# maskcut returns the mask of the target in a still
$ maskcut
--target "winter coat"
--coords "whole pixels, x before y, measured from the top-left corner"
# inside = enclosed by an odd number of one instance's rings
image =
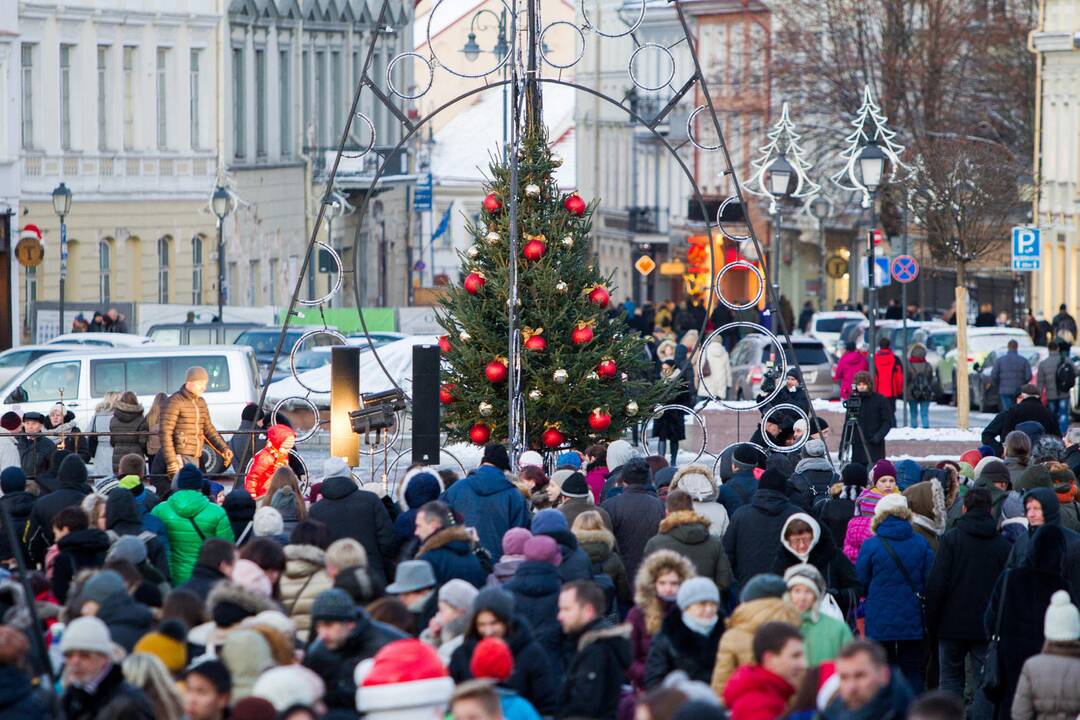
[[[34,504],[26,534],[28,550],[34,563],[39,565],[43,563],[47,547],[54,543],[52,523],[54,517],[61,509],[71,506],[79,506],[90,490],[87,484],[87,473],[85,464],[79,458],[65,457],[58,471],[58,489],[48,494],[38,497]]]
[[[514,612],[528,622],[534,638],[553,661],[560,661],[563,633],[557,618],[558,610],[558,600],[562,585],[558,570],[554,565],[540,561],[523,561],[514,576],[502,588],[514,595]]]
[[[954,640],[984,641],[988,639],[978,610],[986,606],[998,578],[1006,564],[1010,550],[1010,543],[999,534],[993,517],[987,511],[975,511],[962,514],[954,528],[948,531],[941,537],[926,586],[927,626],[936,630],[939,639]]]
[[[220,582],[230,580],[218,568],[197,563],[193,568],[188,580],[177,588],[193,593],[205,604],[210,594]]]
[[[912,515],[912,524],[915,531],[928,542],[932,551],[936,553],[938,549],[938,540],[940,535],[945,532],[946,524],[946,512],[944,491],[940,482],[935,478],[915,484],[905,490],[901,493],[907,498]]]
[[[903,674],[894,668],[887,686],[878,691],[868,704],[856,710],[850,710],[845,706],[842,698],[836,695],[821,715],[822,720],[903,720],[907,715],[907,709],[915,697]]]
[[[643,558],[646,544],[657,532],[659,525],[665,514],[664,503],[656,497],[655,492],[643,485],[629,485],[621,494],[604,502],[603,507],[611,517],[614,536],[629,576],[635,577]]]
[[[674,572],[680,579],[680,583],[697,574],[693,565],[686,557],[670,551],[658,551],[645,558],[639,571],[634,577],[634,605],[625,618],[630,627],[631,662],[627,675],[634,687],[639,690],[644,688],[644,671],[653,636],[659,631],[666,616],[677,608],[674,599],[667,600],[657,596],[655,584],[657,578],[668,572]]]
[[[787,518],[780,534],[780,545],[771,569],[774,574],[783,576],[787,569],[799,563],[810,563],[818,570],[825,581],[826,592],[831,593],[844,612],[856,605],[861,589],[854,567],[836,544],[827,531],[823,531],[817,521],[805,513],[798,513]],[[810,525],[813,531],[810,550],[805,557],[798,555],[784,537],[788,524],[797,519]]]
[[[87,464],[93,468],[94,475],[107,475],[112,471],[113,463],[113,447],[110,434],[99,436],[91,434],[88,440],[88,447],[93,459]],[[113,416],[113,409],[98,409],[93,416],[88,429],[89,433],[109,433]]]
[[[46,473],[49,468],[51,458],[56,449],[56,443],[41,433],[35,436],[21,436],[15,439],[20,457],[20,464],[28,479],[33,480]]]
[[[95,615],[108,627],[112,640],[130,654],[138,640],[150,631],[155,624],[154,616],[146,605],[137,602],[124,591],[112,595],[103,602]]]
[[[859,514],[859,506],[868,504],[874,506],[882,496],[872,488],[868,488],[861,491],[856,500],[855,510],[857,514],[849,520],[844,540],[843,553],[853,563],[857,562],[862,546],[867,539],[873,535],[873,514]]]
[[[72,531],[57,542],[59,552],[53,565],[52,586],[53,594],[62,603],[67,603],[69,585],[81,569],[99,568],[104,565],[106,554],[110,546],[109,539],[105,532],[94,527],[83,530]]]
[[[821,613],[817,606],[801,614],[800,631],[803,637],[807,662],[809,666],[817,666],[823,662],[835,659],[843,645],[850,641],[853,636],[850,628],[846,623],[834,617]]]
[[[1074,720],[1080,710],[1080,642],[1051,642],[1047,643],[1041,653],[1030,658],[1024,663],[1011,709],[1014,720]]]
[[[1044,524],[1061,528],[1068,547],[1080,545],[1080,534],[1063,526],[1060,504],[1052,488],[1038,487],[1030,490],[1020,496],[1020,508],[1025,507],[1027,499],[1031,497],[1038,499],[1043,510]],[[1038,528],[1027,527],[1026,532],[1018,533],[1014,540],[1009,560],[1008,567],[1018,567],[1022,564],[1030,550],[1032,540]]]
[[[759,665],[747,665],[736,671],[725,687],[723,699],[731,720],[773,720],[785,714],[789,698],[795,693],[795,689],[782,677]]]
[[[233,472],[239,475],[245,473],[255,454],[265,446],[266,440],[264,435],[246,434],[257,429],[254,421],[242,420],[237,430],[246,432],[233,434],[228,442],[230,449],[233,454],[233,461],[231,465]]]
[[[61,699],[61,706],[66,720],[93,720],[122,717],[126,720],[154,720],[154,711],[150,702],[141,690],[126,683],[120,663],[114,663],[92,694],[81,688],[70,686],[66,688]]]
[[[438,587],[453,579],[462,579],[479,589],[483,588],[488,575],[474,553],[472,537],[464,527],[455,526],[441,529],[428,537],[420,546],[414,558],[427,561],[432,567]]]
[[[578,580],[591,580],[593,576],[592,564],[587,555],[578,545],[576,537],[568,530],[556,530],[540,534],[553,538],[558,544],[562,558],[558,568],[559,575],[563,582],[572,582]]]
[[[886,398],[892,399],[900,396],[902,392],[903,380],[903,367],[901,361],[890,349],[879,349],[874,353],[875,375],[875,391]]]
[[[1015,398],[1021,386],[1031,382],[1032,374],[1032,369],[1029,361],[1014,350],[1010,350],[998,358],[994,364],[991,374],[991,381],[998,390],[1000,396]]]
[[[118,473],[120,460],[125,454],[134,454],[145,458],[148,434],[124,434],[128,433],[148,433],[149,426],[144,414],[143,407],[137,403],[133,405],[117,401],[109,424],[110,440],[113,449],[112,462],[112,473]]]
[[[498,560],[502,553],[501,540],[504,533],[512,527],[528,528],[530,521],[525,498],[500,469],[490,465],[481,465],[468,474],[465,478],[456,482],[441,497],[454,511],[462,516],[464,525],[475,528],[481,545],[487,550],[494,560]]]
[[[253,519],[257,508],[255,501],[243,487],[236,487],[226,495],[223,501],[222,506],[228,516],[232,530],[237,542],[242,545],[253,537]]]
[[[625,625],[612,627],[601,620],[596,620],[568,639],[574,654],[567,664],[567,673],[563,688],[560,718],[592,718],[596,720],[615,720],[625,673],[630,661],[630,649],[627,641],[628,629]]]
[[[775,621],[785,622],[795,627],[800,626],[800,614],[794,607],[782,599],[773,597],[766,597],[739,604],[725,623],[726,629],[721,638],[711,679],[711,687],[716,694],[722,697],[727,683],[737,669],[753,662],[752,642],[755,632],[763,623]]]
[[[683,621],[681,612],[676,610],[666,617],[659,632],[653,638],[646,662],[644,681],[646,690],[651,690],[660,685],[672,671],[683,670],[691,680],[706,683],[710,681],[721,635],[724,630],[722,616],[707,637],[688,628]]]
[[[387,584],[387,568],[392,560],[394,549],[393,529],[388,511],[374,493],[360,489],[351,477],[333,477],[325,480],[322,485],[322,498],[309,508],[309,518],[326,524],[330,542],[345,537],[352,537],[363,545],[367,553],[369,576],[382,587]]]
[[[862,437],[856,432],[852,441],[852,460],[870,467],[876,462],[885,457],[885,438],[893,426],[893,401],[876,392],[863,394],[858,415],[858,424],[862,431]],[[863,437],[866,442],[864,448]]]
[[[315,599],[322,591],[331,588],[333,584],[326,572],[325,551],[313,545],[286,545],[284,549],[286,560],[285,570],[280,579],[280,599],[285,612],[292,620],[297,630],[297,637],[302,641],[306,641],[312,624],[311,613]]]
[[[841,399],[846,400],[852,394],[854,378],[857,373],[869,370],[868,360],[866,355],[856,350],[844,353],[837,362],[833,374],[833,379],[839,383]]]
[[[36,499],[31,493],[20,491],[3,495],[0,499],[0,505],[12,519],[16,537],[18,541],[16,549],[12,547],[6,530],[3,526],[5,515],[0,514],[0,561],[8,560],[15,557],[14,553],[18,548],[25,562],[28,562],[27,547],[25,541],[30,518]]]
[[[167,468],[179,467],[183,462],[180,457],[198,459],[201,455],[204,443],[208,442],[223,456],[231,451],[212,423],[210,414],[204,398],[195,396],[182,386],[177,392],[170,396],[167,403],[161,413],[160,434],[163,458]]]
[[[771,568],[780,544],[780,532],[788,517],[800,511],[799,507],[791,503],[782,492],[759,488],[755,493],[750,504],[742,507],[735,513],[723,540],[724,547],[730,560],[736,581],[742,586],[752,577]]]
[[[709,343],[705,352],[705,361],[708,365],[709,374],[700,376],[701,394],[709,394],[720,399],[726,399],[733,380],[730,357],[722,342],[718,337],[717,341]]]
[[[1014,430],[1023,422],[1032,421],[1039,423],[1049,435],[1060,436],[1057,417],[1047,406],[1043,405],[1040,399],[1036,397],[1028,397],[1008,409],[1005,414],[1000,437],[1004,438],[1010,432]],[[1040,363],[1040,373],[1043,364]]]
[[[14,665],[2,665],[0,669],[0,716],[8,720],[51,720],[52,714],[43,698],[36,692],[27,674]]]
[[[355,667],[361,662],[373,657],[386,644],[409,637],[397,628],[375,621],[361,608],[357,608],[356,626],[349,634],[340,648],[332,650],[317,639],[310,646],[303,662],[305,666],[319,675],[325,686],[325,702],[330,710],[347,710],[355,715],[356,697]]]
[[[792,502],[798,505],[806,512],[810,512],[817,500],[827,498],[829,490],[840,479],[838,474],[827,458],[821,457],[807,457],[802,459],[797,463],[789,481],[797,493],[791,497]]]
[[[404,499],[407,509],[394,520],[394,529],[395,555],[400,554],[402,547],[414,540],[416,514],[424,504],[438,499],[441,492],[441,488],[438,481],[434,476],[422,475],[418,474],[410,480],[403,493]]]
[[[579,530],[574,533],[579,543],[579,547],[584,551],[591,561],[594,575],[598,572],[602,572],[610,577],[615,587],[615,593],[621,607],[629,607],[633,601],[630,585],[630,581],[621,557],[614,551],[615,541],[614,535],[610,531],[604,530],[593,531]]]
[[[1080,477],[1080,444],[1075,444],[1067,447],[1061,461],[1065,463],[1074,474],[1075,476]]]
[[[270,500],[270,506],[280,513],[283,523],[283,530],[282,535],[287,538],[301,521],[298,506],[303,503],[302,498],[298,498],[294,490],[287,485],[276,490]]]
[[[88,465],[92,463],[91,438],[79,435],[82,431],[75,422],[76,417],[74,412],[66,411],[62,423],[58,425],[53,425],[50,416],[46,418],[45,427],[49,435],[55,437],[54,443],[58,450],[62,449],[79,456]],[[57,437],[63,434],[63,439]]]
[[[21,459],[19,450],[19,446],[15,438],[6,430],[0,428],[0,470],[12,466],[17,466],[21,467]]]
[[[1037,384],[1040,390],[1044,392],[1048,401],[1069,397],[1069,391],[1062,392],[1057,389],[1056,374],[1058,368],[1065,356],[1060,352],[1052,352],[1039,363],[1037,370]],[[1055,430],[1053,434],[1060,434]]]
[[[698,575],[713,580],[721,591],[731,588],[733,580],[732,570],[721,540],[709,532],[710,520],[692,511],[679,511],[669,514],[660,524],[659,533],[648,541],[645,548],[646,557],[658,550],[671,550],[684,556],[692,562]]]
[[[586,474],[586,482],[592,494],[594,504],[600,505],[601,500],[601,494],[608,472],[608,468],[604,465],[596,465],[589,468]]]
[[[749,504],[757,489],[757,481],[752,471],[741,471],[734,473],[718,490],[718,500],[724,507],[730,520],[741,506]]]
[[[282,445],[288,437],[296,437],[291,428],[278,424],[268,429],[266,445],[255,454],[252,465],[245,478],[244,487],[255,500],[262,498],[266,493],[272,476],[278,469],[289,466],[289,453],[280,449]]]
[[[597,512],[608,529],[612,529],[612,522],[610,517],[605,509],[594,504],[591,498],[565,498],[557,509],[563,514],[566,519],[568,528],[572,528],[574,522],[579,515],[587,511],[593,511]]]
[[[845,544],[849,523],[854,517],[856,510],[856,504],[855,499],[858,495],[859,489],[853,486],[845,486],[841,483],[834,483],[829,489],[827,498],[822,502],[817,503],[812,512],[823,528],[827,528],[836,543]],[[846,547],[845,554],[853,563],[851,556],[846,554]]]
[[[218,537],[231,542],[235,541],[229,519],[223,508],[213,503],[198,490],[177,490],[166,501],[156,505],[151,514],[165,524],[170,546],[170,573],[174,586],[186,582],[196,561],[205,538]]]
[[[905,399],[909,401],[922,402],[928,402],[941,393],[941,389],[934,375],[933,367],[925,361],[926,348],[916,347],[909,357],[905,367],[907,378]],[[928,386],[932,397],[913,397],[915,385]],[[919,379],[923,377],[925,381]]]
[[[147,552],[147,559],[163,578],[170,578],[169,557],[169,548],[157,538],[155,532],[146,527],[133,495],[125,488],[117,488],[110,492],[106,502],[106,523],[111,542],[115,542],[120,536],[129,535],[138,537],[143,543]]]
[[[719,502],[720,486],[711,469],[704,465],[686,465],[675,472],[669,487],[669,491],[682,490],[690,495],[693,502],[694,512],[710,520],[709,532],[716,536],[722,538],[730,522],[726,507]]]
[[[933,561],[933,553],[925,540],[914,533],[910,522],[899,515],[891,513],[875,517],[876,535],[867,539],[859,553],[856,570],[866,596],[865,611],[867,637],[879,641],[919,640],[924,636],[922,612],[918,594],[923,594]],[[884,545],[887,540],[915,585],[913,589]]]

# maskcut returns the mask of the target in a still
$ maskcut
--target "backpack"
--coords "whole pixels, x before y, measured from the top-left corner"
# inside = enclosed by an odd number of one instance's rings
[[[911,385],[909,389],[910,398],[915,401],[928,401],[933,399],[934,391],[929,372],[919,372],[917,373],[912,373],[911,381]]]
[[[1062,353],[1061,359],[1055,371],[1055,382],[1057,391],[1061,393],[1066,393],[1071,390],[1076,383],[1076,371],[1071,361]]]

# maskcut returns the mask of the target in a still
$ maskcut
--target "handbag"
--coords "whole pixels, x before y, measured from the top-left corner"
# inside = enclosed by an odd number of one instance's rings
[[[919,592],[911,576],[890,544],[885,538],[878,536],[886,550],[889,554],[900,571],[906,583],[918,600],[924,636],[927,634],[926,621],[926,600],[925,595]]]
[[[994,633],[987,646],[980,683],[983,691],[989,699],[995,700],[999,699],[1005,684],[1004,672],[1001,666],[1000,651],[1000,634],[1005,600],[1010,572],[1006,569],[1002,583],[1002,589],[997,609]]]
[[[838,603],[831,593],[825,592],[820,602],[819,607],[820,613],[825,616],[831,617],[846,624],[846,618]]]

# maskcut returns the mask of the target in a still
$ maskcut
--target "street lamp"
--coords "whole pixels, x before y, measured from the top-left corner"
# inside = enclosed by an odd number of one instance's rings
[[[505,8],[497,14],[492,10],[487,8],[483,8],[472,16],[466,42],[461,51],[469,62],[475,62],[481,54],[487,52],[495,56],[501,64],[501,70],[503,82],[502,96],[503,146],[505,154],[508,140],[507,109],[507,89],[506,85],[508,62],[502,62],[509,52],[509,43],[507,39],[507,18]],[[494,48],[489,51],[484,51],[477,42],[477,36],[476,32],[479,19],[485,14],[490,15],[497,23],[497,38]],[[478,29],[483,30],[487,27],[480,25]]]
[[[217,185],[211,197],[211,207],[218,220],[218,238],[217,249],[218,271],[218,290],[217,294],[218,314],[218,321],[223,323],[224,285],[225,280],[224,269],[224,244],[223,233],[224,219],[230,210],[231,198],[229,193],[223,186]]]
[[[780,246],[782,239],[782,206],[781,201],[791,196],[793,181],[797,175],[796,170],[786,158],[786,153],[780,153],[767,168],[768,191],[775,198],[774,207],[774,237],[771,262],[772,270],[771,274],[775,301],[779,303],[780,294],[779,289]],[[793,328],[783,328],[787,332],[791,332]]]
[[[888,158],[886,154],[876,142],[870,141],[863,146],[857,157],[861,184],[869,194],[869,204],[871,221],[867,239],[867,254],[868,290],[870,307],[869,328],[869,357],[871,374],[876,376],[874,360],[876,349],[876,325],[877,301],[875,277],[876,270],[875,240],[877,219],[876,196],[884,174],[886,162]]]
[[[65,183],[61,182],[52,193],[52,201],[54,210],[60,221],[60,262],[59,285],[59,326],[60,334],[64,334],[66,326],[64,317],[65,307],[65,285],[67,270],[67,260],[68,254],[66,224],[65,220],[70,211],[72,199],[72,193]]]

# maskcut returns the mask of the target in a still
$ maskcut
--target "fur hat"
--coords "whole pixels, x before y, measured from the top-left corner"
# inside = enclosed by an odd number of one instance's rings
[[[1075,605],[1070,602],[1070,598],[1067,592],[1063,590],[1058,590],[1053,594],[1045,615],[1044,628],[1044,636],[1047,641],[1068,642],[1080,640],[1080,613]]]
[[[497,637],[486,637],[475,646],[470,664],[470,670],[474,678],[495,680],[497,682],[505,682],[513,672],[513,656],[505,641]]]
[[[421,710],[434,709],[444,710],[454,689],[454,682],[433,648],[417,639],[401,639],[383,646],[374,657],[357,665],[354,675],[357,688],[356,699],[357,710],[367,715],[384,711],[396,711],[415,710],[417,717],[423,716]]]
[[[687,465],[676,471],[670,487],[686,492],[694,502],[711,502],[716,500],[718,493],[718,486],[711,469],[703,465]]]

